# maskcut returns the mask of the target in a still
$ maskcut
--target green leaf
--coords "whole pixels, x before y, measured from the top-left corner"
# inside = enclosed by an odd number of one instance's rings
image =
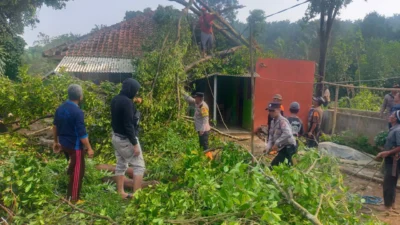
[[[32,184],[33,183],[29,183],[25,188],[25,193],[29,192],[30,188],[31,190]]]

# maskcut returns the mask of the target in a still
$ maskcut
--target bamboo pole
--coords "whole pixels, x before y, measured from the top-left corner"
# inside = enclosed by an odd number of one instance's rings
[[[254,114],[255,96],[255,92],[254,71],[254,67],[253,63],[254,59],[253,52],[253,23],[254,22],[250,21],[250,61],[251,81],[251,90],[252,100],[251,119],[251,154],[254,155]]]
[[[398,92],[400,89],[398,88],[383,88],[371,87],[359,86],[355,86],[340,84],[333,83],[327,82],[320,82],[324,84],[333,86],[338,87],[349,88],[360,89],[364,89],[380,91],[394,91]]]
[[[332,136],[335,132],[336,126],[337,116],[338,106],[339,90],[339,86],[336,86],[335,91],[335,105],[333,119]]]

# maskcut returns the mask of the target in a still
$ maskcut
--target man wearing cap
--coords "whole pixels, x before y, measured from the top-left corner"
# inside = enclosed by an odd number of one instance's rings
[[[302,136],[304,132],[304,130],[302,120],[296,115],[299,113],[300,109],[300,104],[297,102],[292,102],[290,105],[289,112],[290,110],[290,116],[287,118],[292,128],[293,135],[296,137]]]
[[[281,95],[279,94],[275,94],[277,95],[274,95],[272,102],[275,103],[279,103],[280,105],[280,111],[282,116],[284,116],[284,108],[282,104],[283,99]],[[272,115],[268,115],[268,138],[269,136],[270,128],[271,126],[271,122],[273,118],[270,116]]]
[[[380,111],[380,115],[383,119],[385,117],[385,119],[389,117],[388,116],[390,116],[390,112],[392,107],[393,107],[394,103],[394,98],[397,92],[398,91],[391,91],[391,93],[385,95],[384,100],[381,107]],[[399,88],[399,85],[397,84],[392,87],[394,88]],[[386,115],[388,115],[387,116],[383,116]]]
[[[289,165],[292,165],[292,157],[294,153],[295,155],[296,149],[296,141],[293,135],[291,127],[288,120],[281,115],[281,104],[274,102],[268,105],[268,109],[269,113],[273,119],[271,123],[271,127],[270,129],[268,142],[265,151],[268,152],[271,150],[275,150],[278,151],[278,155],[275,157],[271,163],[271,167],[276,166],[283,162],[287,159]]]
[[[200,92],[196,92],[193,96],[194,97],[191,97],[185,93],[184,94],[184,98],[186,102],[191,105],[194,105],[195,107],[194,119],[196,132],[198,132],[199,138],[199,142],[204,151],[208,150],[208,142],[209,132],[211,128],[209,124],[209,109],[208,105],[204,101],[204,93]]]
[[[308,120],[309,124],[307,138],[307,143],[308,147],[317,147],[319,141],[320,131],[320,125],[321,127],[323,113],[322,106],[325,102],[324,98],[322,97],[313,97],[313,106],[314,106],[310,112]]]
[[[216,15],[208,13],[206,9],[203,6],[202,11],[202,15],[199,19],[199,23],[201,31],[201,37],[202,53],[203,57],[205,57],[207,51],[211,50],[214,41],[213,32],[212,25],[213,27],[213,20],[217,19],[216,18]]]

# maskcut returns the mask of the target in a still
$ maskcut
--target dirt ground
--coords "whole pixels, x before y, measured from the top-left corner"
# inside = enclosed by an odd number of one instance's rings
[[[345,180],[344,178],[345,185],[349,187],[349,192],[362,195],[382,197],[382,187],[381,183],[369,180],[346,174],[344,174]],[[400,200],[396,202],[396,207],[399,213],[385,213],[379,210],[383,205],[378,206],[374,205],[364,204],[362,211],[365,214],[374,215],[380,220],[390,225],[400,225]],[[262,154],[266,144],[255,135],[255,143],[254,154],[258,155]],[[382,178],[380,173],[374,172],[377,168],[373,169],[369,169],[363,170],[363,173],[367,175],[372,175],[368,173],[373,173],[376,178]],[[251,143],[250,139],[243,141],[234,141],[237,143],[250,150]],[[250,135],[234,135],[237,137],[250,137]],[[357,166],[352,169],[355,171],[360,171]],[[398,187],[397,192],[398,196],[400,196],[400,190]],[[351,165],[346,168],[352,168]],[[273,158],[273,156],[270,157]]]
[[[349,175],[345,175],[345,180],[344,178],[345,183],[349,188],[351,193],[356,193],[361,195],[376,196],[382,198],[382,185],[378,183],[368,180]],[[380,206],[371,205],[367,204],[364,204],[362,212],[366,214],[372,214],[378,217],[382,221],[388,224],[393,225],[400,225],[400,214],[394,213],[390,213],[390,214],[379,211]],[[400,201],[396,201],[396,208],[400,210]],[[400,190],[397,188],[397,195],[399,195]]]

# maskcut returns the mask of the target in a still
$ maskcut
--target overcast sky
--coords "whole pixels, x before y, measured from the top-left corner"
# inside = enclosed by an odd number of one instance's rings
[[[46,7],[42,8],[39,12],[40,23],[34,29],[27,27],[23,36],[29,46],[37,39],[37,35],[41,32],[51,36],[59,35],[71,32],[78,34],[86,34],[97,24],[111,25],[120,22],[123,18],[126,11],[131,10],[142,10],[148,7],[155,9],[158,5],[173,5],[180,9],[184,7],[167,0],[76,0],[67,3],[66,9],[60,10],[55,10]],[[354,2],[341,12],[340,18],[354,20],[362,18],[369,12],[375,11],[386,16],[391,16],[395,13],[400,13],[400,0],[369,0],[366,2],[363,0],[354,0]],[[274,13],[283,9],[299,3],[297,0],[239,0],[240,4],[247,6],[240,10],[238,16],[239,20],[245,21],[251,9],[262,9],[268,14]],[[268,21],[288,20],[295,21],[302,18],[307,7],[307,4],[301,6],[291,10],[269,18]]]

